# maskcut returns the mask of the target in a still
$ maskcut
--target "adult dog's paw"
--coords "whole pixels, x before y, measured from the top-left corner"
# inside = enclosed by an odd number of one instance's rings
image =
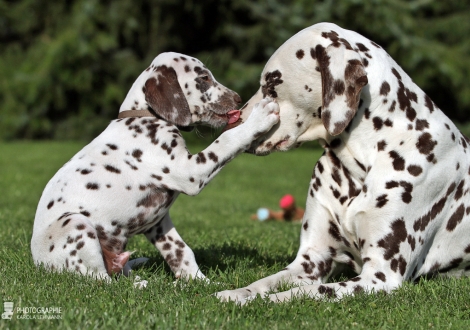
[[[253,295],[249,289],[241,288],[242,289],[220,291],[214,294],[221,302],[227,302],[232,301],[238,304],[239,305],[243,305],[252,300],[257,296]]]

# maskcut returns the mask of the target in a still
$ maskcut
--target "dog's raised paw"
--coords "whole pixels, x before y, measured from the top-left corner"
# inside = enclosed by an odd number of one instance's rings
[[[247,121],[247,125],[252,125],[257,128],[255,129],[259,132],[265,133],[271,129],[274,125],[278,123],[280,118],[279,113],[279,106],[273,99],[269,98],[265,98],[258,103],[254,105],[253,111]]]

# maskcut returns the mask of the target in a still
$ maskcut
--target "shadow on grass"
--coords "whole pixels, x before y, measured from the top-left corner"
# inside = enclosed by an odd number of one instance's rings
[[[222,246],[218,245],[210,245],[206,247],[193,249],[197,262],[203,273],[207,274],[211,271],[220,271],[224,272],[227,270],[237,269],[242,263],[249,264],[248,268],[254,268],[261,267],[268,269],[278,266],[282,269],[295,259],[295,254],[290,254],[280,255],[279,252],[271,254],[267,251],[260,252],[256,247],[251,247],[241,243],[224,243]],[[150,256],[142,255],[149,258],[149,261],[137,268],[152,271],[154,271],[163,266],[166,273],[172,274],[170,268],[159,253],[156,251]],[[244,265],[245,269],[248,266]]]
[[[203,268],[208,269],[218,269],[222,271],[229,269],[233,269],[243,263],[248,264],[250,268],[256,267],[271,268],[278,266],[283,268],[295,259],[295,254],[283,254],[278,252],[272,253],[266,250],[260,251],[255,247],[251,246],[248,246],[242,242],[237,243],[224,243],[222,246],[218,245],[210,245],[206,248],[198,248],[194,250],[198,264]]]
[[[296,253],[287,253],[283,255],[278,252],[271,254],[267,251],[260,252],[254,247],[250,247],[240,242],[241,243],[224,243],[222,246],[218,245],[210,245],[205,248],[197,248],[193,250],[195,254],[197,262],[203,273],[207,275],[215,271],[226,272],[235,270],[239,267],[248,268],[252,269],[261,267],[265,269],[273,269],[273,274],[287,266],[295,259]],[[172,276],[173,274],[169,266],[159,254],[158,251],[154,251],[157,255],[150,256],[148,262],[139,268],[152,272],[163,270],[168,276]],[[346,266],[342,270],[328,279],[328,283],[344,281],[358,275]]]

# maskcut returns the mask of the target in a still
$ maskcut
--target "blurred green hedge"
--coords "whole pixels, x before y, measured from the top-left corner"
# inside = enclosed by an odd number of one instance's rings
[[[249,0],[155,0],[117,0],[109,1],[87,0],[64,1],[44,0],[26,0],[10,1],[0,0],[0,139],[26,138],[31,139],[89,139],[98,134],[117,113],[120,105],[132,83],[157,54],[166,51],[175,51],[197,57],[209,67],[220,82],[237,91],[245,101],[257,90],[261,71],[268,58],[287,39],[301,29],[322,21],[329,21],[362,34],[383,46],[391,55],[452,119],[464,123],[469,120],[467,113],[470,108],[470,37],[470,8],[468,0],[427,1],[375,0],[296,0],[292,1],[268,0],[258,2]]]

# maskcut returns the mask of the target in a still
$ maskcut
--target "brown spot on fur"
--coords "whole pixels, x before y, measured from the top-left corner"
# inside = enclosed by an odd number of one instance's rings
[[[329,224],[330,226],[328,232],[337,242],[341,241],[341,235],[338,227],[334,222],[330,221],[329,220]]]
[[[399,155],[396,151],[390,151],[389,154],[390,156],[393,160],[392,164],[395,170],[398,171],[403,171],[405,168],[405,162],[404,158]]]
[[[436,161],[434,153],[432,153],[430,154],[426,157],[426,159],[428,162],[436,163]]]
[[[94,183],[90,182],[86,184],[86,189],[93,190],[97,190],[99,189],[99,185],[98,183]]]
[[[432,140],[432,136],[429,132],[424,132],[418,139],[418,143],[417,141],[416,146],[421,154],[428,155],[429,155],[434,148],[437,143],[436,141]]]
[[[376,206],[377,208],[381,208],[385,205],[386,205],[388,201],[387,196],[387,194],[383,194],[376,198],[377,202]]]
[[[377,143],[378,151],[382,151],[386,149],[384,148],[388,145],[387,144],[383,139],[382,141],[380,141]]]
[[[318,288],[318,292],[321,294],[325,295],[331,298],[335,298],[336,296],[335,290],[332,288],[328,287],[324,285],[320,285]]]
[[[378,241],[377,245],[385,250],[384,255],[384,260],[390,260],[395,254],[399,253],[400,249],[399,250],[400,243],[405,241],[407,237],[407,233],[405,223],[402,218],[394,221],[391,225],[392,232],[380,240]]]
[[[390,181],[386,182],[386,186],[385,184],[386,189],[390,189],[394,188],[399,187],[399,183],[396,181]]]
[[[383,125],[383,120],[379,117],[374,117],[372,120],[374,125],[374,129],[377,131],[381,129]]]
[[[275,90],[275,87],[283,83],[283,82],[282,78],[281,80],[282,74],[279,70],[276,70],[272,72],[268,72],[265,74],[265,78],[266,84],[261,86],[262,94],[263,92],[263,97],[269,96],[275,98],[277,97],[277,94]]]
[[[330,151],[327,152],[327,154],[329,158],[335,167],[341,168],[341,162],[334,152],[330,150]]]
[[[380,89],[380,95],[385,96],[387,96],[390,91],[390,86],[388,82],[384,81],[381,86]]]
[[[453,231],[456,227],[462,220],[465,212],[465,209],[464,204],[461,204],[454,213],[453,213],[448,222],[446,228],[449,231]]]
[[[87,217],[90,217],[91,214],[89,214],[91,213],[85,210],[83,211],[82,211],[79,213]]]
[[[429,109],[431,113],[434,111],[434,105],[431,99],[428,95],[425,94],[424,99],[425,97],[425,106]]]
[[[466,253],[470,253],[470,244],[465,248],[464,252]]]
[[[166,250],[171,250],[171,244],[169,243],[165,243],[162,248],[163,250],[168,251]]]
[[[388,118],[384,121],[384,125],[388,127],[393,127],[393,122]]]
[[[364,292],[364,288],[362,286],[358,285],[356,285],[353,289],[354,293],[358,294],[359,293]]]
[[[119,174],[122,172],[119,169],[113,166],[109,165],[105,165],[104,168],[108,171],[114,173]]]
[[[160,181],[162,180],[162,176],[157,175],[153,174],[151,174],[151,177]]]
[[[360,43],[356,43],[357,48],[358,46],[359,51],[364,52],[368,52],[369,50],[364,44]]]
[[[337,186],[341,186],[342,181],[341,176],[339,172],[338,168],[334,168],[333,171],[332,175],[332,179],[339,185]]]
[[[416,121],[415,128],[416,130],[421,131],[427,128],[429,128],[429,124],[427,120],[423,119],[417,119]]]
[[[457,187],[456,193],[455,193],[454,198],[457,202],[463,195],[463,189],[465,181],[463,180],[462,180]]]
[[[99,239],[102,240],[107,240],[108,237],[105,231],[103,226],[99,225],[98,224],[95,228],[97,232],[98,236]],[[88,236],[90,236],[89,234]]]
[[[410,246],[412,251],[414,251],[416,243],[416,242],[415,238],[410,235],[408,235],[407,240]]]
[[[203,152],[199,152],[197,155],[196,159],[196,163],[199,164],[205,164],[206,162],[206,158]]]
[[[399,271],[401,275],[404,275],[406,268],[407,263],[405,259],[404,259],[402,255],[400,255],[398,259],[392,259],[390,264],[391,270],[393,270],[395,272]]]
[[[419,176],[422,172],[423,170],[421,166],[417,165],[410,165],[407,167],[407,171],[412,175],[415,176]]]
[[[398,80],[401,80],[402,79],[401,76],[395,68],[391,68],[393,69],[391,70],[393,74],[397,77]]]

